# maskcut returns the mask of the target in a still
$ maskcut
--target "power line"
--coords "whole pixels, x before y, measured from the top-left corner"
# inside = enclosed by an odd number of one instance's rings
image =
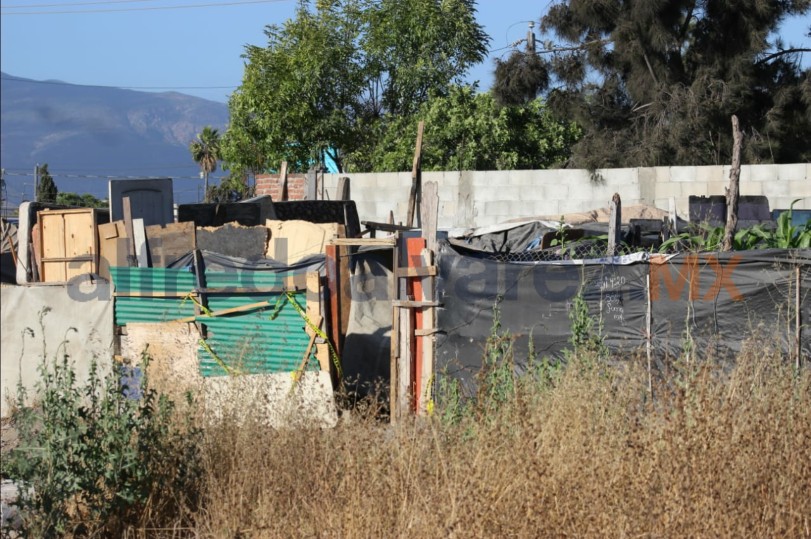
[[[61,81],[41,81],[29,79],[24,79],[12,77],[0,77],[0,79],[12,82],[53,85],[74,86],[93,88],[123,89],[144,90],[190,90],[195,89],[199,90],[204,89],[233,89],[239,86],[117,86],[105,85],[83,84],[70,83]]]
[[[104,1],[82,2],[73,3],[41,4],[8,5],[0,6],[3,9],[15,9],[55,7],[59,8],[79,6],[98,5],[129,3],[138,3],[156,1],[154,0],[108,0]]]
[[[100,179],[104,180],[117,179],[148,179],[165,178],[166,175],[155,176],[141,175],[119,175],[115,174],[101,175],[79,174],[65,174],[57,172],[48,172],[54,178],[90,179]],[[14,171],[5,170],[6,176],[33,177],[34,173],[30,172]],[[187,179],[200,180],[199,174],[194,176],[171,176],[171,179]],[[218,177],[214,177],[211,179],[218,179]]]
[[[150,11],[215,7],[254,4],[259,4],[285,2],[291,0],[238,0],[240,1],[221,2],[202,4],[167,6],[141,7],[135,8],[111,9],[74,10],[62,11],[43,11],[21,12],[14,12],[4,13],[5,16],[20,15],[45,15],[70,14],[116,13],[142,11]],[[7,8],[0,6],[0,10]]]

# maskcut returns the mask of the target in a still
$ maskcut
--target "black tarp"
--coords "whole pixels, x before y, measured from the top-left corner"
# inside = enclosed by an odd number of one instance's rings
[[[481,370],[486,342],[494,322],[494,306],[498,304],[502,331],[508,331],[513,338],[517,373],[525,371],[531,337],[537,356],[559,359],[570,345],[572,302],[581,289],[589,312],[613,356],[625,359],[638,352],[644,353],[647,341],[648,281],[650,277],[651,347],[656,362],[682,354],[688,342],[705,357],[725,359],[739,352],[742,343],[755,332],[791,353],[795,345],[795,311],[798,270],[801,283],[800,296],[803,325],[802,354],[806,359],[811,357],[811,250],[797,251],[774,250],[680,255],[649,263],[645,257],[626,257],[601,261],[542,263],[514,263],[491,260],[441,241],[437,263],[439,268],[438,290],[439,298],[436,373],[457,378],[468,392],[475,387],[475,375]]]

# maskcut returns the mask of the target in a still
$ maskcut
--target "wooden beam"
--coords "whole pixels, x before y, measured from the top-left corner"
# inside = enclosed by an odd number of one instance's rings
[[[361,221],[361,225],[362,224],[369,228],[388,232],[403,231],[407,231],[414,230],[414,228],[402,225],[398,225],[394,224],[377,222],[371,221]]]
[[[424,127],[424,121],[420,120],[418,124],[418,129],[412,169],[412,184],[408,203],[407,226],[412,227],[414,224],[414,215],[420,191],[421,175],[421,159],[422,143]]]
[[[133,291],[129,292],[118,292],[114,292],[114,297],[143,297],[166,298],[182,298],[190,296],[197,297],[198,295],[195,291],[181,292],[169,292],[155,291],[137,292]]]
[[[267,301],[261,301],[263,302],[258,302],[212,312],[206,316],[210,317],[218,317],[230,314],[250,311],[270,307],[271,303]],[[197,314],[196,316],[187,317],[174,320],[171,322],[195,322],[197,318]]]
[[[327,286],[329,298],[329,306],[330,336],[337,354],[340,356],[342,352],[341,343],[341,303],[340,298],[341,294],[340,285],[341,282],[339,273],[340,271],[338,262],[339,258],[338,251],[339,247],[334,245],[327,245],[325,248],[325,265],[327,281]]]
[[[124,223],[127,236],[127,255],[128,265],[131,267],[137,267],[137,258],[134,245],[134,237],[131,202],[129,197],[123,197],[122,202]]]
[[[419,406],[417,410],[418,415],[427,415],[431,404],[434,398],[433,385],[435,370],[435,348],[436,318],[436,307],[430,307],[422,311],[421,324],[415,331],[415,336],[420,337],[421,347],[421,377],[418,382],[419,391],[418,400]],[[423,300],[428,301],[436,301],[436,276],[423,276],[421,280],[421,285]],[[436,268],[433,264],[434,251],[426,247],[421,254],[423,267]]]
[[[403,308],[419,308],[436,307],[441,306],[441,303],[434,301],[403,300],[396,300],[392,302],[393,306]]]
[[[281,201],[288,201],[288,175],[287,170],[288,168],[287,161],[282,161],[280,169],[281,195]]]
[[[426,247],[432,252],[436,253],[437,242],[438,204],[439,204],[438,185],[436,182],[428,182],[423,188],[421,200],[421,212],[420,212],[422,228],[422,236],[426,241]]]
[[[365,246],[386,246],[391,247],[395,245],[395,238],[332,238],[326,245],[352,246],[356,246],[360,247]]]
[[[132,220],[133,238],[133,244],[138,267],[143,268],[149,267],[149,260],[145,228],[143,219],[139,218]]]
[[[438,271],[436,266],[425,266],[421,267],[417,267],[397,268],[397,277],[428,277],[437,275]]]
[[[610,211],[608,233],[608,241],[607,256],[616,256],[618,243],[621,241],[621,201],[619,193],[615,193],[612,198],[609,205]]]

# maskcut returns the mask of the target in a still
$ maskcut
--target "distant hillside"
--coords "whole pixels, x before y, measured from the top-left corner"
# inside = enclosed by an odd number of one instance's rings
[[[227,105],[174,92],[158,93],[66,84],[55,81],[34,81],[2,73],[0,79],[0,164],[5,169],[9,199],[12,203],[31,198],[33,193],[33,171],[36,164],[47,163],[60,191],[90,192],[98,196],[106,196],[107,183],[104,179],[72,178],[68,176],[89,175],[107,177],[133,176],[156,177],[196,177],[199,172],[188,151],[188,144],[205,125],[211,125],[223,131],[228,121]],[[183,202],[196,201],[200,180],[176,179],[175,184],[176,198]]]

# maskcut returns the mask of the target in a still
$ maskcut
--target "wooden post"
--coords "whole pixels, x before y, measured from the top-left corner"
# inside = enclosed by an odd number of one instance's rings
[[[137,267],[137,254],[135,250],[134,232],[130,197],[122,197],[123,215],[124,224],[127,236],[128,246],[127,260],[130,267]]]
[[[392,251],[392,272],[391,279],[389,283],[389,296],[392,302],[392,325],[390,341],[390,380],[389,387],[390,409],[390,422],[396,425],[399,413],[398,391],[399,379],[397,368],[398,364],[400,342],[399,337],[400,315],[400,308],[393,305],[399,298],[399,292],[397,272],[399,265],[399,244],[400,234],[398,231],[395,235],[395,241]]]
[[[438,186],[436,182],[427,182],[423,191],[421,203],[422,236],[426,241],[426,247],[432,252],[436,253],[437,241],[438,201],[439,203],[438,190]]]
[[[801,272],[799,264],[795,269],[796,275],[795,313],[795,340],[796,368],[798,372],[802,365],[801,352],[802,344],[801,305]]]
[[[414,216],[418,195],[419,197],[421,178],[421,152],[424,127],[424,121],[420,120],[418,124],[418,129],[415,147],[415,151],[412,168],[412,184],[408,203],[407,226],[414,227]]]
[[[281,201],[287,201],[288,197],[287,172],[288,166],[286,161],[282,161],[280,169],[279,179],[281,183]]]
[[[336,196],[336,200],[341,200],[346,201],[351,200],[350,195],[350,177],[339,177],[338,184]]]
[[[727,218],[721,250],[726,251],[732,250],[732,242],[738,219],[738,201],[741,165],[742,134],[739,125],[739,121],[736,115],[732,115],[733,141],[733,148],[732,163],[730,173],[730,182],[729,187],[726,192],[726,204]]]
[[[607,256],[616,256],[617,252],[617,245],[621,238],[621,201],[619,193],[615,193],[613,196],[609,206],[610,212],[608,234],[608,247]]]
[[[652,398],[652,322],[651,301],[650,278],[650,264],[648,267],[648,273],[646,276],[646,296],[647,301],[646,308],[646,341],[647,363],[649,393]]]
[[[136,258],[138,267],[144,268],[149,267],[149,260],[144,220],[140,218],[132,220],[133,235],[132,239],[136,255]]]
[[[193,266],[195,277],[195,284],[198,291],[198,301],[194,303],[195,316],[200,316],[202,313],[202,306],[207,308],[207,295],[202,292],[207,286],[205,275],[205,267],[200,249],[195,249],[193,253]],[[207,329],[205,325],[201,323],[196,323],[201,337],[205,339],[207,336]]]

